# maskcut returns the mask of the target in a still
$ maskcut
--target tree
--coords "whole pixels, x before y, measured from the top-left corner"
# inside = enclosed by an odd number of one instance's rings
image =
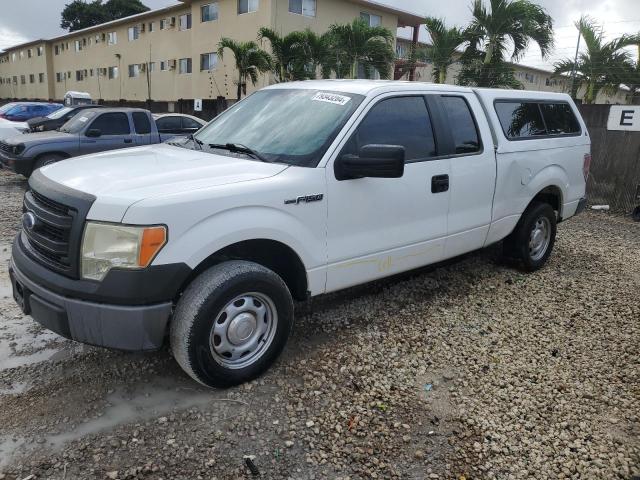
[[[588,17],[582,17],[575,25],[584,40],[586,51],[580,53],[576,62],[572,59],[566,59],[555,63],[555,73],[559,75],[575,75],[572,94],[575,97],[580,86],[585,88],[583,101],[588,104],[594,103],[600,91],[610,94],[615,94],[622,83],[633,83],[632,71],[634,67],[630,53],[625,48],[640,43],[640,35],[624,35],[605,43],[604,33],[600,26]]]
[[[237,92],[237,97],[239,101],[243,93],[246,94],[247,81],[250,80],[254,86],[258,82],[258,74],[270,71],[272,66],[271,57],[267,52],[263,50],[253,41],[247,42],[238,42],[232,39],[223,37],[218,44],[218,56],[223,59],[225,49],[231,50],[235,57],[236,67],[238,71]]]
[[[466,41],[463,30],[457,27],[447,28],[442,20],[434,17],[427,17],[425,20],[425,26],[431,38],[431,44],[427,46],[424,52],[426,56],[433,64],[433,70],[432,75],[434,83],[445,83],[449,67],[456,61],[457,49]]]
[[[100,0],[95,0],[89,3],[82,0],[75,0],[65,6],[63,12],[60,27],[71,32],[97,25],[108,21],[104,8]]]
[[[283,82],[295,80],[302,80],[308,77],[305,75],[304,48],[305,36],[304,32],[296,31],[290,33],[283,37],[273,29],[266,27],[259,28],[258,37],[259,40],[267,39],[271,45],[272,57],[271,62],[272,68],[278,82]]]
[[[474,0],[472,8],[473,19],[464,34],[469,44],[462,58],[463,68],[459,77],[459,83],[488,87],[496,87],[501,86],[516,87],[520,86],[513,74],[514,69],[506,62],[509,56],[512,62],[520,59],[532,41],[538,45],[543,58],[546,58],[553,47],[553,21],[544,8],[528,0],[489,0],[490,10],[485,5],[484,0]]]
[[[81,0],[75,0],[66,5],[62,12],[61,28],[65,29],[71,32],[97,25],[110,21],[141,13],[150,10],[139,0],[109,0],[103,4],[101,0],[94,0],[89,2]]]
[[[326,60],[326,68],[333,70],[338,78],[358,78],[358,67],[362,66],[365,72],[365,76],[369,77],[374,69],[379,72],[381,78],[390,78],[395,55],[393,48],[394,34],[387,28],[380,26],[373,27],[358,17],[351,24],[334,24],[330,26],[327,38],[331,55]]]

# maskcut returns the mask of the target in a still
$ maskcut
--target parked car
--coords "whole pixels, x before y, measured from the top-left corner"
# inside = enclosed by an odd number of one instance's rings
[[[206,124],[206,122],[194,116],[183,114],[168,113],[164,114],[153,114],[158,129],[164,141],[180,136],[190,135],[195,133]]]
[[[235,104],[192,137],[175,142],[69,160],[35,171],[24,199],[23,229],[14,242],[9,270],[17,303],[40,324],[62,335],[85,343],[126,350],[159,349],[168,333],[173,355],[185,371],[201,384],[223,387],[248,381],[267,369],[284,347],[294,322],[294,298],[301,300],[438,262],[502,241],[505,253],[528,272],[542,268],[555,246],[556,225],[583,210],[590,162],[590,136],[570,96],[546,92],[470,88],[409,82],[341,81],[309,81],[272,85]]]
[[[155,122],[150,112],[142,109],[124,108],[101,108],[85,110],[76,115],[57,131],[30,133],[8,138],[0,142],[0,163],[10,170],[28,177],[36,169],[71,157],[130,147],[160,143],[180,135],[179,133],[162,134],[158,132]]]
[[[45,116],[37,117],[31,119],[26,122],[28,126],[29,131],[36,132],[56,130],[62,127],[63,125],[77,114],[88,109],[102,108],[98,105],[77,105],[75,106],[66,106]]]
[[[23,102],[19,102],[4,111],[0,112],[0,118],[12,121],[24,122],[32,118],[45,116],[63,107],[63,104],[51,103]]]

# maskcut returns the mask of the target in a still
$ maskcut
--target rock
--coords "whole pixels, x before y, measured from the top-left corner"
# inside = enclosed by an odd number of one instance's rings
[[[107,472],[106,475],[109,479],[114,480],[118,478],[118,471],[109,471],[111,472]]]

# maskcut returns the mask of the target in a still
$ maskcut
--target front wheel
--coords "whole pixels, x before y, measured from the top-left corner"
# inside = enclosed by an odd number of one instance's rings
[[[543,267],[551,254],[555,241],[557,226],[555,211],[548,203],[533,203],[526,209],[511,235],[504,242],[505,254],[519,261],[525,271],[534,271]]]
[[[170,327],[170,342],[174,357],[187,374],[205,386],[224,388],[248,381],[260,375],[274,362],[285,346],[293,325],[293,303],[291,294],[281,278],[272,271],[256,263],[245,261],[229,261],[217,265],[204,272],[191,283],[178,302]]]
[[[35,170],[51,164],[56,163],[64,159],[63,155],[55,154],[46,154],[37,158],[36,163],[35,161],[33,170]]]

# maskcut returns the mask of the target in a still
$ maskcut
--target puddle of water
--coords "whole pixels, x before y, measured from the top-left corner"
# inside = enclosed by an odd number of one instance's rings
[[[0,314],[0,371],[41,362],[48,360],[61,349],[57,346],[61,347],[68,341],[53,332],[36,327],[33,320],[29,317],[21,317],[5,319]]]
[[[161,377],[151,384],[138,384],[132,389],[121,389],[111,394],[106,398],[108,405],[99,417],[80,424],[70,431],[52,435],[45,437],[42,445],[53,450],[59,450],[67,443],[90,435],[113,430],[116,426],[132,423],[138,423],[196,407],[201,408],[214,405],[222,420],[245,408],[244,402],[227,399],[225,391],[209,391],[191,387],[185,387],[174,379]],[[26,439],[21,437],[0,437],[0,467],[7,464],[17,453],[26,453],[37,445],[26,445]]]
[[[6,388],[0,388],[0,395],[18,395],[25,392],[29,389],[29,383],[25,382],[17,382],[12,384]],[[1,453],[1,448],[0,451]]]

